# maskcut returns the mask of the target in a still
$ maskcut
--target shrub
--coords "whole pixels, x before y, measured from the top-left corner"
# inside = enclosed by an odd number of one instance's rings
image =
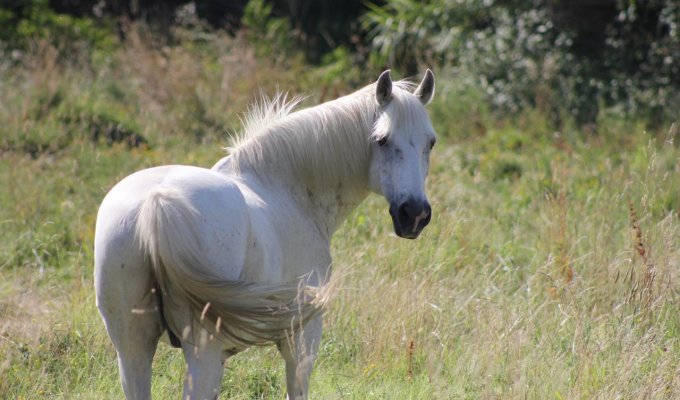
[[[600,107],[614,107],[623,115],[633,113],[647,117],[651,121],[675,120],[680,108],[680,66],[680,6],[676,1],[630,2],[610,0],[574,7],[571,3],[554,0],[539,0],[532,2],[489,0],[484,1],[464,0],[453,2],[440,1],[390,0],[383,6],[372,5],[362,20],[362,27],[368,31],[374,53],[371,62],[378,65],[390,65],[414,74],[424,64],[455,71],[459,77],[474,80],[498,114],[511,115],[528,108],[538,108],[550,115],[555,125],[561,126],[565,113],[581,125],[596,122]]]
[[[24,0],[0,5],[0,24],[3,28],[0,32],[0,49],[9,50],[24,49],[37,40],[50,40],[52,45],[63,50],[62,52],[67,56],[79,47],[86,46],[101,48],[109,48],[115,43],[115,37],[106,21],[89,18],[80,18],[64,14],[57,13],[51,9],[48,0]]]

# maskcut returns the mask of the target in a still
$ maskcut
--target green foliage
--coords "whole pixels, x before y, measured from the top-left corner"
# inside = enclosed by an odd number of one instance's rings
[[[620,105],[623,113],[646,114],[657,127],[659,121],[679,118],[680,100],[679,90],[680,86],[680,2],[668,0],[652,2],[618,2],[617,22],[609,26],[611,30],[601,56],[594,64],[593,68],[601,68],[606,72],[598,84],[598,88],[607,102]],[[587,71],[593,75],[598,76],[597,71]]]
[[[349,84],[357,86],[361,81],[360,77],[364,76],[366,72],[361,70],[360,56],[352,52],[346,47],[342,46],[335,49],[323,57],[319,66],[315,71],[315,75],[319,76],[319,82],[324,88],[341,87]]]
[[[23,0],[7,5],[0,5],[0,24],[3,28],[0,32],[0,49],[24,49],[36,41],[44,40],[63,50],[67,56],[77,48],[83,45],[103,49],[110,49],[115,43],[115,37],[106,21],[87,18],[79,18],[64,14],[58,14],[50,8],[48,0]]]
[[[30,87],[17,99],[16,94],[10,95],[4,99],[11,105],[23,108],[21,117],[27,119],[28,123],[16,119],[0,128],[0,151],[18,151],[36,158],[43,154],[53,154],[63,150],[76,143],[103,143],[110,145],[117,143],[125,143],[131,147],[137,147],[148,142],[140,133],[140,127],[126,114],[127,110],[119,103],[110,100],[100,93],[80,93],[76,96],[71,92],[73,83],[67,79],[63,79],[55,85]],[[82,80],[86,78],[81,75],[78,79]]]
[[[94,143],[101,142],[111,145],[115,143],[124,143],[131,147],[138,147],[148,142],[140,133],[140,127],[126,115],[126,110],[116,104],[102,103],[92,99],[78,100],[73,104],[62,106],[57,111],[57,118],[65,124],[82,133]]]
[[[374,61],[397,66],[414,71],[426,65],[437,65],[445,68],[453,65],[461,76],[457,79],[469,79],[487,98],[494,110],[507,114],[534,107],[545,107],[547,112],[559,117],[558,110],[569,88],[564,87],[565,67],[571,59],[566,52],[568,41],[567,37],[557,32],[550,21],[546,9],[511,7],[507,3],[470,1],[454,2],[429,1],[424,4],[409,0],[389,1],[385,7],[371,6],[371,11],[364,16],[364,26],[370,30],[373,46],[380,58]]]
[[[246,31],[246,37],[256,50],[259,56],[282,57],[288,56],[293,49],[292,30],[288,19],[280,17],[274,17],[272,14],[272,5],[263,0],[250,0],[245,8],[242,23]]]
[[[430,64],[444,65],[455,61],[457,54],[453,49],[459,47],[455,42],[459,40],[461,34],[477,27],[486,25],[491,8],[484,2],[471,0],[453,3],[446,3],[436,0],[421,1],[405,0],[389,1],[383,6],[368,3],[369,10],[361,19],[363,29],[367,31],[372,40],[372,47],[376,51],[373,62],[403,68],[412,73],[417,66]]]
[[[272,0],[251,0],[245,6],[241,20],[244,36],[253,47],[258,57],[269,57],[285,67],[308,56],[324,69],[318,75],[329,92],[340,92],[343,82],[366,82],[369,73],[385,68],[394,68],[408,75],[417,75],[427,65],[465,82],[464,86],[480,92],[494,118],[501,120],[535,108],[548,117],[554,129],[561,130],[573,124],[584,126],[596,123],[601,112],[615,113],[622,119],[632,114],[645,117],[649,126],[655,128],[680,117],[680,5],[674,0],[635,2],[608,0],[572,7],[568,1],[541,0],[529,2],[497,0],[463,0],[454,2],[439,0],[389,0],[376,4],[351,1],[338,6],[322,0],[307,6],[295,1],[286,6]],[[111,51],[116,42],[112,22],[105,13],[120,13],[125,7],[104,8],[95,13],[92,7],[71,7],[72,15],[55,13],[56,6],[46,0],[24,0],[0,7],[0,22],[5,27],[0,34],[0,49],[21,49],[47,42],[59,50],[61,62],[74,60],[74,55],[99,55],[80,52],[77,48],[90,47]],[[144,4],[151,9],[158,6],[160,24],[151,23],[153,12],[147,11],[151,30],[161,30],[163,35],[170,35],[169,23],[180,2]],[[206,10],[213,10],[223,17],[227,11],[224,3],[197,2],[196,8],[186,7],[181,10],[205,17]],[[209,37],[200,23],[193,26],[195,37]],[[209,112],[200,101],[191,101],[195,113]],[[10,53],[16,61],[22,62],[22,51]],[[211,125],[196,131],[212,130]]]
[[[545,1],[534,2],[478,1],[470,0],[454,2],[438,1],[390,0],[383,6],[372,5],[361,21],[372,40],[373,64],[394,66],[412,73],[428,65],[454,69],[461,79],[469,79],[483,92],[495,111],[502,116],[537,107],[550,117],[555,127],[563,127],[565,115],[582,124],[595,122],[601,107],[614,107],[621,114],[645,114],[652,123],[677,120],[680,107],[680,70],[676,61],[680,55],[680,8],[674,0],[647,3],[605,2],[616,17],[605,15],[594,21],[586,15],[587,21],[598,25],[582,28],[581,15],[562,3]],[[604,39],[585,37],[578,29],[598,32]],[[582,52],[583,41],[592,40],[590,52]]]

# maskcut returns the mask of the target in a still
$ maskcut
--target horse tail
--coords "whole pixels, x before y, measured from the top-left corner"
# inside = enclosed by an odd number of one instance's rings
[[[157,188],[150,193],[141,206],[138,216],[136,228],[137,239],[149,258],[162,295],[170,302],[177,298],[188,303],[195,317],[203,327],[220,339],[241,345],[261,345],[282,340],[292,331],[320,313],[328,297],[326,288],[311,287],[304,280],[281,283],[261,283],[227,280],[215,276],[215,266],[205,265],[197,232],[197,225],[200,220],[199,213],[178,190],[171,188]],[[186,336],[187,332],[173,332]]]

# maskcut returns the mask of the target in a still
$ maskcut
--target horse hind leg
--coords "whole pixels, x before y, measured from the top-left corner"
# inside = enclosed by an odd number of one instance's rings
[[[99,257],[95,263],[95,287],[97,294],[97,304],[105,324],[109,336],[117,352],[120,377],[125,395],[128,400],[150,400],[152,362],[160,336],[164,330],[158,309],[156,294],[152,292],[153,284],[149,267],[142,256],[135,256],[128,253],[125,257]]]
[[[130,338],[114,341],[118,357],[119,370],[121,381],[125,395],[128,400],[147,400],[151,398],[151,382],[152,362],[156,350],[159,334],[152,333],[148,332],[142,332],[140,337],[132,339]]]
[[[204,329],[195,324],[194,329],[190,339],[182,341],[182,346],[187,366],[187,371],[184,385],[183,400],[216,400],[219,396],[226,355],[222,351],[223,345],[220,341],[213,337]]]

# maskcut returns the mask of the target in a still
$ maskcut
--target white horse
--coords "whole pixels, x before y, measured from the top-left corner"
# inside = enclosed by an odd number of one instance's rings
[[[307,399],[309,376],[318,350],[322,329],[319,293],[312,288],[325,286],[330,275],[330,238],[344,219],[371,191],[385,196],[397,236],[415,239],[432,218],[424,188],[435,134],[424,107],[434,94],[434,76],[429,69],[416,91],[407,81],[392,82],[389,71],[382,73],[377,82],[345,97],[296,112],[290,112],[299,101],[286,102],[281,95],[252,109],[244,124],[245,133],[234,145],[230,154],[210,169],[187,166],[163,166],[137,172],[120,181],[104,198],[97,217],[95,240],[95,284],[97,305],[116,350],[123,389],[128,399],[150,399],[152,361],[160,335],[167,329],[172,344],[182,348],[187,365],[183,399],[217,399],[226,359],[251,345],[276,343],[285,361],[288,399]]]

